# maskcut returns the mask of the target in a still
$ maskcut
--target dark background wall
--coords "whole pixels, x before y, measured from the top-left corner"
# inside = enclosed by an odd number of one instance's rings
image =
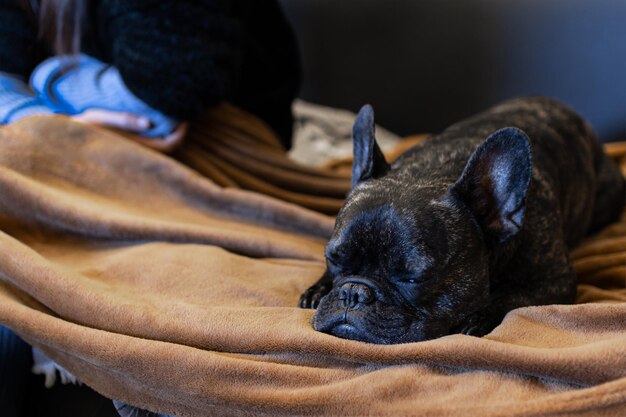
[[[569,103],[591,121],[603,140],[626,140],[626,0],[280,0],[296,31],[301,48],[305,78],[300,97],[313,102],[356,110],[365,102],[373,103],[380,124],[399,134],[439,131],[455,121],[512,96],[537,94],[554,96]]]

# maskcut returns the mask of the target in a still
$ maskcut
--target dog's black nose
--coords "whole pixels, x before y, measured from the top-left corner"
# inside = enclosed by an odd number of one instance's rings
[[[374,292],[366,285],[361,283],[347,282],[340,287],[339,292],[339,300],[343,307],[348,307],[353,308],[360,304],[367,305],[374,301]]]

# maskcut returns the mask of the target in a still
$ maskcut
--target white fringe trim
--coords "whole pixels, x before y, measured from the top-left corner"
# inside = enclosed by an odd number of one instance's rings
[[[81,382],[71,373],[48,357],[44,353],[34,347],[32,350],[34,363],[32,370],[34,374],[45,376],[45,387],[49,388],[53,387],[57,380],[57,371],[58,373],[62,384],[67,384],[71,383],[77,385],[81,385]]]

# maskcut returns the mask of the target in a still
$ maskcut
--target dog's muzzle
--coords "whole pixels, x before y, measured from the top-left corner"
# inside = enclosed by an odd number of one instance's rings
[[[343,284],[339,289],[338,299],[342,307],[353,309],[359,305],[367,305],[371,303],[375,300],[375,293],[370,287],[363,283],[350,281]]]

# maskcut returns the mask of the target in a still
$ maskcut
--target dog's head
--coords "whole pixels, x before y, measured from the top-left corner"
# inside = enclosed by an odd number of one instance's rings
[[[525,199],[531,176],[530,144],[526,135],[516,128],[501,129],[490,136],[471,156],[459,178],[450,187],[450,181],[438,181],[436,174],[427,179],[413,178],[403,166],[389,166],[375,140],[373,112],[370,106],[365,106],[358,115],[353,130],[354,149],[353,188],[338,216],[333,235],[326,248],[327,267],[333,278],[333,290],[321,300],[313,324],[317,330],[345,338],[383,344],[427,340],[448,334],[468,315],[486,306],[489,296],[489,251],[505,242],[519,231],[525,215]]]

